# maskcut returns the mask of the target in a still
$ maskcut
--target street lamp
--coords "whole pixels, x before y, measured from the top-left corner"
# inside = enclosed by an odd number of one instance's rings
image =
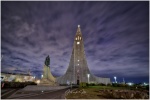
[[[114,75],[115,83],[117,83],[116,79],[118,78],[115,76]]]
[[[43,75],[41,75],[41,78],[43,78]]]
[[[88,84],[89,82],[89,80],[90,74],[87,74],[88,80]]]

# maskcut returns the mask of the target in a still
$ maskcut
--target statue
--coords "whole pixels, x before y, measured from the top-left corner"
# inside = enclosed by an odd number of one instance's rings
[[[46,66],[49,66],[50,64],[50,59],[49,54],[46,58],[45,63]]]
[[[52,85],[50,86],[55,85],[56,85],[55,81],[56,83],[56,80],[54,76],[53,76],[50,70],[50,59],[49,55],[48,55],[45,60],[43,70],[42,78],[40,84],[43,85]]]

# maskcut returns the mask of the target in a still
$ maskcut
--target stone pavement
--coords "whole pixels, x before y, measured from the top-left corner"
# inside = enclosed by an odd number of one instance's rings
[[[27,86],[21,90],[24,91],[44,91],[57,90],[68,88],[71,86],[50,86],[46,85],[48,86],[42,85],[29,85]]]
[[[64,96],[65,92],[69,89],[67,88],[63,89],[56,90],[42,91],[25,91],[19,90],[9,97],[7,98],[10,99],[64,99],[65,97]]]
[[[8,89],[1,89],[1,99],[6,99],[7,98],[14,93],[20,89],[17,89],[13,88],[15,89],[10,88]]]

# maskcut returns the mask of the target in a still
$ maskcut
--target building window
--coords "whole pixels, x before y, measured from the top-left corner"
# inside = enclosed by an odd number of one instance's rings
[[[80,44],[80,42],[77,42],[77,44]]]
[[[77,38],[76,39],[77,41]]]

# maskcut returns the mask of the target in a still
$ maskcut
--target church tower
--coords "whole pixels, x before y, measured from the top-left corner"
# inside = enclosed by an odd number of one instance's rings
[[[77,31],[75,36],[74,41],[72,53],[70,61],[68,68],[66,72],[63,76],[57,78],[57,82],[60,84],[66,84],[72,82],[74,84],[79,84],[81,82],[88,82],[86,83],[93,82],[98,82],[99,78],[98,80],[97,77],[91,74],[88,67],[85,53],[84,48],[83,38],[82,35],[80,27],[80,25],[78,25]],[[101,82],[102,84],[102,81]]]

